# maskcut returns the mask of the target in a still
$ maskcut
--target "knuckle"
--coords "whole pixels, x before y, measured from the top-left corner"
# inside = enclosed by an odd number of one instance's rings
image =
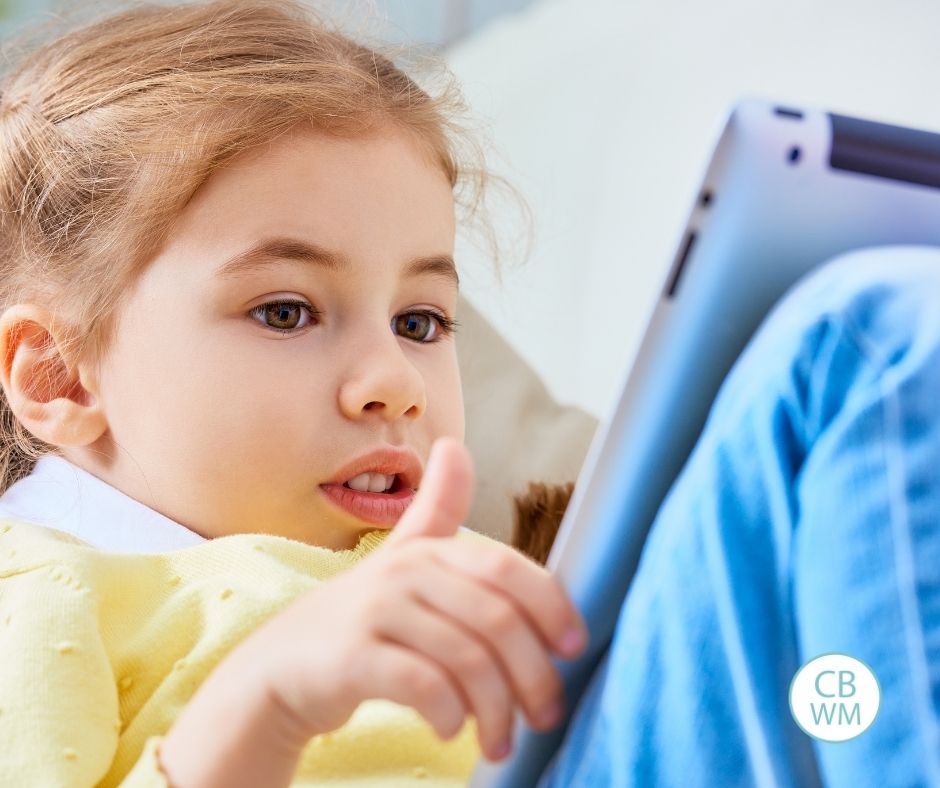
[[[379,631],[382,622],[386,620],[387,603],[384,595],[376,593],[370,593],[361,601],[359,612],[361,628],[366,636],[375,636]]]
[[[504,582],[509,579],[515,567],[515,562],[514,557],[510,551],[502,549],[492,551],[485,561],[485,570],[487,575],[500,582]]]
[[[484,677],[491,671],[493,663],[489,654],[483,647],[470,647],[462,650],[459,659],[459,669],[461,674],[474,680],[478,681]]]
[[[402,547],[403,551],[410,557],[410,560],[424,560],[434,547],[435,539],[428,537],[418,537],[410,540]]]
[[[541,707],[560,695],[563,687],[558,672],[547,660],[546,663],[536,667],[532,671],[527,673],[521,684],[520,690],[527,703],[533,707]]]
[[[424,671],[411,685],[416,697],[413,706],[431,722],[440,736],[445,739],[451,738],[459,732],[465,720],[466,710],[456,693],[451,690],[446,681],[435,676],[430,671]]]
[[[514,607],[508,602],[494,600],[489,606],[481,618],[487,632],[502,637],[508,635],[517,625],[518,618]]]
[[[379,666],[384,668],[383,672],[389,684],[398,687],[409,688],[413,686],[421,670],[419,664],[403,660],[394,659],[384,666]],[[361,665],[367,669],[367,676],[371,675],[372,671],[368,671],[369,664]]]
[[[463,726],[465,719],[465,715],[463,711],[455,707],[451,707],[442,712],[439,716],[439,722],[437,730],[441,737],[446,740],[450,739],[457,735]]]
[[[549,633],[556,637],[560,637],[578,617],[577,611],[564,588],[558,579],[552,575],[548,575],[548,582],[545,587],[543,611],[546,624],[549,628]]]
[[[423,703],[432,705],[441,701],[447,694],[449,689],[443,679],[432,671],[428,670],[413,669],[406,672],[402,679],[406,686],[410,687],[415,696]]]
[[[407,572],[413,561],[413,552],[410,542],[387,552],[383,556],[384,560],[380,569],[381,575],[386,578],[393,578],[401,575]]]

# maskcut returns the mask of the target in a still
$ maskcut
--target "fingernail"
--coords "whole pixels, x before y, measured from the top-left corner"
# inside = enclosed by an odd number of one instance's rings
[[[563,654],[571,656],[578,653],[582,649],[584,638],[583,634],[580,629],[572,628],[567,631],[562,638],[559,644],[560,649]]]
[[[511,740],[507,739],[494,748],[492,755],[492,760],[501,760],[510,754],[512,747]]]

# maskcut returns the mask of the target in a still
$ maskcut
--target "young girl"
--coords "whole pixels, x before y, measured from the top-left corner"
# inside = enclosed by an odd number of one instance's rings
[[[474,174],[458,164],[448,96],[433,100],[390,61],[318,23],[296,3],[224,2],[135,9],[65,35],[27,56],[4,80],[0,102],[2,239],[0,343],[6,436],[0,546],[0,783],[34,785],[278,786],[290,783],[462,784],[479,756],[505,757],[515,708],[544,730],[561,717],[561,686],[550,656],[575,656],[585,645],[584,625],[554,577],[510,547],[466,532],[451,540],[468,511],[473,486],[453,335],[458,283],[453,256],[455,190]]]
[[[479,752],[493,760],[506,752],[513,708],[543,731],[559,717],[560,686],[549,656],[572,656],[585,647],[582,623],[551,576],[513,550],[457,530],[471,497],[472,469],[463,447],[459,383],[449,333],[455,318],[452,196],[462,174],[448,140],[449,114],[385,59],[309,21],[296,5],[266,2],[176,7],[132,12],[62,38],[32,55],[6,79],[0,104],[1,370],[10,431],[0,552],[0,783],[20,785],[242,785],[463,783]],[[550,786],[940,784],[940,483],[940,251],[883,248],[830,262],[781,301],[726,380],[695,450],[655,519],[610,646],[543,781]],[[799,666],[829,651],[845,653],[869,665],[882,689],[877,715],[863,734],[834,744],[809,738],[792,717],[787,690]]]

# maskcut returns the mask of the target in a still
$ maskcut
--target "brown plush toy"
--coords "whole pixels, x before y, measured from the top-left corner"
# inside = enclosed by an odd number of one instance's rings
[[[514,496],[515,508],[515,518],[511,545],[544,566],[574,488],[574,481],[563,484],[547,484],[539,482],[530,482],[526,493]]]

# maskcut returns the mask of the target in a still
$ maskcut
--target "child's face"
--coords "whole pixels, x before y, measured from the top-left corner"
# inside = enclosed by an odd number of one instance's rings
[[[178,226],[122,310],[118,338],[101,368],[99,397],[107,417],[115,462],[105,467],[87,447],[67,450],[67,456],[126,492],[208,538],[242,532],[268,532],[338,549],[353,546],[362,530],[383,526],[338,508],[321,488],[352,460],[377,448],[394,446],[414,453],[423,469],[433,441],[440,436],[464,437],[463,406],[454,340],[434,320],[414,312],[431,311],[455,318],[458,285],[446,270],[454,245],[454,207],[451,188],[442,170],[427,160],[413,142],[394,130],[366,139],[332,139],[302,128],[214,173],[183,211]],[[316,246],[342,260],[335,265],[265,256],[266,263],[223,276],[219,266],[260,242],[278,239]],[[407,271],[417,257],[439,261],[420,273]],[[320,314],[287,304],[262,306],[277,301],[304,301]]]

